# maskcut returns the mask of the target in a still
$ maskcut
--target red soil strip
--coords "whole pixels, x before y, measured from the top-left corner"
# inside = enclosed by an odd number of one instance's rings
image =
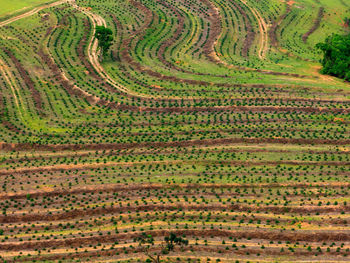
[[[350,108],[343,108],[309,107],[280,106],[226,106],[192,107],[162,107],[158,108],[144,107],[140,107],[124,105],[124,109],[136,110],[146,112],[170,112],[174,113],[176,112],[180,113],[185,112],[199,112],[197,111],[205,112],[209,112],[230,111],[239,112],[243,111],[250,112],[275,112],[273,111],[282,112],[298,112],[321,113],[323,112],[328,113],[342,113],[346,114],[350,112]],[[188,82],[202,82],[200,81],[188,80]],[[176,77],[165,77],[168,78],[173,79]],[[122,108],[122,105],[117,106]],[[158,72],[154,74],[159,74]]]
[[[6,128],[11,131],[16,133],[20,133],[25,134],[24,132],[19,129],[13,124],[9,121],[7,119],[9,118],[4,114],[6,111],[4,104],[3,96],[0,92],[0,114],[1,124]]]
[[[239,231],[219,230],[215,229],[201,230],[190,230],[180,229],[178,230],[162,230],[146,231],[147,234],[150,234],[154,237],[163,237],[170,234],[170,232],[175,233],[179,236],[185,235],[186,236],[202,236],[207,237],[211,236],[220,237],[245,238],[269,240],[273,240],[294,241],[292,242],[301,241],[317,242],[328,241],[350,241],[350,235],[347,233],[342,233],[322,231],[313,232],[305,231],[284,231],[282,232],[261,230],[257,229],[253,231],[249,230]],[[39,249],[53,247],[63,247],[70,246],[77,247],[81,245],[85,245],[101,243],[109,243],[114,242],[117,240],[129,240],[137,237],[142,233],[134,232],[132,233],[124,233],[89,237],[69,238],[62,240],[54,240],[32,241],[4,243],[0,243],[0,250],[13,251],[17,251],[29,249]]]
[[[114,23],[118,36],[118,38],[122,39],[122,36],[123,26],[116,16],[112,13],[109,13]],[[119,51],[121,48],[120,49],[121,44],[119,40],[118,42],[115,49],[118,51],[111,50],[113,51],[112,52],[113,59],[119,62],[120,62],[119,52],[116,52]]]
[[[227,216],[225,213],[214,211],[192,211],[186,215],[174,213],[172,214],[164,213],[164,217],[162,220],[174,220],[202,221],[203,217],[212,216],[216,219],[220,220],[227,220]],[[290,218],[279,218],[278,221],[283,225],[285,224],[290,225],[307,222],[310,225],[320,226],[321,223],[324,226],[348,226],[348,219],[332,218],[312,221],[298,220]],[[236,214],[234,217],[236,222],[241,221],[249,220],[249,223],[266,222],[272,222],[276,220],[276,216],[262,215],[254,214],[254,216],[249,218],[244,214]],[[87,220],[78,222],[74,222],[75,228],[86,228],[86,221],[99,225],[103,219],[97,220],[98,214],[92,216]],[[153,211],[148,211],[142,214],[141,217],[146,216],[149,222],[158,221],[159,219],[158,210]],[[140,219],[140,212],[138,211],[128,212],[128,219],[131,223]],[[17,228],[18,224],[14,224],[9,227],[7,225],[5,234],[8,233],[19,234],[22,230]],[[55,224],[50,223],[50,230],[59,231],[63,229],[58,220]],[[44,223],[31,226],[31,231],[40,230],[45,230],[46,224]],[[204,197],[216,196],[216,193],[206,193]],[[112,227],[113,223],[112,221],[109,223],[104,223],[105,227]],[[225,196],[220,195],[220,197],[228,198],[234,194],[230,193],[229,195]],[[184,193],[183,196],[190,196],[194,193]],[[71,222],[73,225],[73,220],[65,220],[65,223]],[[18,241],[15,239],[11,238],[7,241]],[[22,224],[21,228],[24,229],[26,225]],[[130,227],[122,228],[125,229],[130,229]],[[235,193],[236,196],[241,194]]]
[[[0,215],[0,223],[11,223],[39,221],[55,221],[78,218],[86,216],[91,216],[105,214],[136,211],[148,211],[152,210],[163,211],[190,210],[203,211],[220,211],[224,210],[239,211],[267,211],[277,213],[331,213],[350,212],[350,206],[304,206],[306,207],[300,206],[291,207],[285,206],[277,206],[273,205],[269,206],[262,206],[234,204],[222,205],[224,204],[189,204],[179,203],[177,204],[170,204],[166,205],[160,204],[154,204],[134,206],[127,206],[121,207],[118,205],[106,207],[101,205],[100,207],[75,209],[68,211],[63,211],[54,214],[50,213],[13,214],[5,215]],[[348,237],[350,241],[350,235]]]
[[[137,36],[143,33],[145,33],[145,31],[150,25],[153,19],[157,19],[156,15],[149,9],[141,3],[137,1],[131,0],[130,3],[137,9],[142,11],[145,15],[145,20],[142,26],[137,30],[133,32],[129,38],[123,40],[121,47],[122,51],[121,53],[122,57],[122,58],[127,59],[127,62],[131,62],[132,60],[129,54],[129,50],[131,41]]]
[[[248,53],[254,41],[256,33],[255,35],[255,32],[253,30],[252,24],[251,24],[249,19],[246,13],[242,7],[238,4],[233,1],[230,2],[236,7],[241,14],[242,14],[244,18],[244,24],[246,27],[247,35],[244,41],[243,46],[242,53],[243,57],[248,58]]]
[[[10,170],[0,170],[0,176],[8,175],[21,174],[44,172],[61,171],[67,171],[88,170],[95,169],[103,167],[116,166],[126,166],[154,164],[167,164],[171,163],[175,164],[180,162],[180,161],[155,161],[133,162],[109,162],[103,163],[81,164],[64,164],[48,166],[36,167],[21,168]],[[251,166],[268,165],[266,166],[285,165],[293,165],[322,166],[349,166],[350,162],[344,161],[298,161],[294,160],[268,161],[227,161],[198,160],[194,161],[181,161],[181,162],[186,163],[195,163],[199,165],[211,165],[219,163],[219,164],[226,165],[244,166],[246,167]]]
[[[0,164],[7,164],[14,163],[31,161],[38,160],[43,160],[46,158],[65,158],[68,154],[58,154],[53,156],[44,156],[28,157],[14,158],[7,160],[0,160]],[[239,153],[247,152],[254,153],[288,153],[292,152],[288,150],[274,149],[270,150],[262,148],[260,149],[223,149],[222,152],[229,153],[234,153],[232,152]],[[119,155],[117,156],[136,155],[151,155],[156,153],[153,151],[128,152],[115,152],[112,150],[106,154],[105,152],[106,156],[114,156]],[[334,151],[320,151],[308,150],[304,153],[313,154],[341,154],[348,155],[349,153],[345,151],[336,152]],[[75,153],[67,156],[72,157],[86,157],[90,155],[90,153],[79,153],[73,152]],[[157,154],[161,154],[166,155],[175,153],[172,151],[168,151],[157,151]],[[177,150],[176,153],[186,153],[185,151]],[[137,133],[137,135],[143,135],[147,133]],[[151,133],[154,134],[162,134],[160,133]],[[226,123],[225,121],[221,123]],[[184,134],[185,133],[179,133]]]
[[[81,186],[70,189],[65,189],[42,191],[11,193],[4,193],[0,194],[0,200],[13,199],[20,199],[27,198],[28,193],[33,198],[47,196],[45,197],[60,195],[67,195],[87,193],[108,192],[134,191],[141,190],[175,189],[194,189],[198,188],[219,189],[246,188],[315,188],[319,187],[328,188],[342,188],[340,187],[348,188],[350,187],[350,183],[344,182],[336,182],[334,183],[330,182],[326,183],[318,182],[320,183],[289,183],[283,184],[283,183],[249,184],[239,184],[235,183],[227,184],[209,184],[205,183],[201,184],[173,184],[169,185],[161,184],[133,184],[129,185],[119,184],[107,184],[99,185]]]
[[[68,80],[64,78],[60,69],[54,62],[49,55],[45,54],[42,48],[40,48],[38,52],[38,54],[46,65],[47,65],[52,73],[56,79],[70,95],[75,95],[79,97],[84,98],[90,103],[94,103],[95,101],[92,95],[89,96],[88,94],[79,89],[75,89],[73,83],[72,83]]]
[[[320,7],[318,13],[316,20],[315,20],[313,25],[311,29],[306,33],[302,36],[302,39],[304,43],[306,43],[309,36],[316,31],[319,27],[324,14],[324,7]]]
[[[172,68],[183,72],[185,70],[181,70],[183,69],[177,67],[166,60],[164,56],[165,52],[166,48],[167,49],[176,42],[181,34],[184,27],[185,20],[183,16],[179,13],[177,9],[171,5],[165,2],[162,2],[161,4],[171,10],[179,20],[178,24],[175,31],[172,35],[172,37],[168,39],[161,44],[157,53],[158,57],[162,63],[170,68]]]
[[[22,262],[30,260],[35,261],[45,261],[50,260],[50,261],[62,259],[64,260],[71,257],[82,259],[83,258],[88,258],[90,262],[92,258],[100,257],[102,256],[107,257],[109,256],[115,258],[116,255],[119,255],[118,258],[126,262],[136,262],[137,259],[145,260],[145,255],[138,252],[141,252],[139,248],[132,248],[125,246],[122,248],[113,248],[94,251],[82,251],[72,254],[72,253],[45,255],[32,256],[29,258],[24,257],[22,258],[17,258],[14,260],[6,259],[6,262]],[[301,256],[310,258],[315,255],[315,252],[302,250],[298,249],[293,252],[286,250],[282,251],[278,248],[268,247],[263,250],[260,248],[245,248],[241,250],[226,250],[226,246],[222,245],[216,246],[190,245],[187,249],[191,249],[191,256],[194,252],[211,253],[211,257],[222,258],[227,259],[227,254],[247,255],[247,253],[251,255],[258,255],[262,256],[265,255],[284,256],[288,255],[289,257],[294,256]],[[176,248],[170,257],[174,259],[176,256],[178,263],[179,262],[185,262],[189,257],[185,254],[182,254],[187,251]],[[329,257],[330,255],[339,256],[340,254],[348,254],[348,252],[345,253],[333,251],[321,253],[324,255]],[[193,259],[200,258],[202,259],[206,257],[202,254],[191,258]],[[151,248],[150,252],[160,251],[157,248]],[[176,261],[168,261],[172,263]],[[125,251],[129,254],[124,254]],[[187,261],[190,262],[197,262],[195,261]],[[322,258],[318,259],[322,261]],[[182,261],[178,261],[179,258]],[[225,259],[224,262],[228,262]]]
[[[4,126],[6,126],[4,127],[11,131],[17,133],[25,134],[25,132],[24,132],[16,127],[16,126],[7,120],[3,119],[1,120],[1,124]],[[4,117],[0,115],[1,118],[4,118]]]
[[[33,81],[30,77],[28,73],[24,68],[20,62],[14,55],[11,51],[5,48],[1,48],[9,57],[14,64],[19,73],[30,91],[34,100],[34,102],[35,106],[38,110],[40,114],[42,110],[42,102],[40,94],[38,90],[37,90]]]
[[[209,21],[211,22],[209,35],[208,39],[204,45],[203,50],[204,53],[211,62],[217,63],[217,60],[214,54],[215,54],[214,46],[219,37],[221,33],[221,18],[219,12],[216,8],[211,2],[210,0],[201,0],[209,9]]]
[[[223,145],[239,143],[245,143],[254,144],[261,143],[284,144],[297,144],[306,145],[310,144],[343,145],[350,145],[350,140],[336,140],[314,139],[290,138],[225,138],[223,139],[217,139],[195,140],[172,142],[142,142],[138,143],[102,144],[73,144],[51,145],[44,145],[24,143],[15,144],[13,143],[0,143],[0,150],[12,151],[43,150],[53,151],[76,150],[104,150],[113,149],[118,150],[125,149],[140,148],[151,147],[155,148],[166,147],[187,147],[203,145],[203,146],[218,145]]]
[[[90,63],[86,58],[88,56],[86,56],[84,51],[88,43],[88,36],[90,32],[91,25],[90,24],[89,19],[85,18],[87,19],[84,19],[84,33],[82,39],[81,39],[77,48],[77,53],[80,60],[88,70],[90,75],[96,79],[100,81],[102,81],[101,77],[100,77]]]
[[[276,31],[278,27],[291,11],[291,5],[287,5],[287,7],[285,12],[281,17],[280,15],[279,19],[272,24],[269,31],[269,36],[271,45],[276,48],[279,46],[278,43],[278,39],[276,33]]]

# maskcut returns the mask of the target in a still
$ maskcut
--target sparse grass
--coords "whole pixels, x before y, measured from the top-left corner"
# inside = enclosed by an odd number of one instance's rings
[[[49,3],[54,1],[52,0],[10,0],[12,1],[4,0],[0,0],[0,4],[1,8],[0,13],[0,20],[1,20],[5,17],[11,16],[12,15],[30,10],[32,8],[44,3]]]

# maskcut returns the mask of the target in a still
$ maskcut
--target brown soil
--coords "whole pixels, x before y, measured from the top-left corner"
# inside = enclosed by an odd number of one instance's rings
[[[209,184],[205,183],[201,184],[173,184],[169,185],[159,184],[133,184],[129,185],[117,184],[89,185],[91,186],[81,186],[69,189],[65,189],[55,190],[50,189],[46,191],[41,191],[12,193],[0,194],[0,200],[13,199],[20,199],[27,198],[28,193],[32,198],[45,196],[47,197],[51,196],[64,195],[78,194],[87,193],[108,192],[135,191],[140,190],[173,189],[193,189],[198,188],[219,189],[242,188],[282,188],[280,187],[289,188],[314,188],[316,187],[333,188],[350,187],[350,183],[342,182],[330,182],[324,183],[318,182],[320,183],[290,183],[286,184],[280,183],[256,184],[239,184],[235,183],[227,184]]]
[[[35,106],[38,110],[39,113],[43,112],[42,111],[42,102],[41,97],[39,92],[35,86],[35,84],[31,78],[30,77],[28,73],[24,68],[23,66],[11,51],[3,47],[2,49],[9,57],[14,64],[24,82],[29,89],[32,95],[32,97],[34,101]]]
[[[311,29],[306,33],[302,36],[302,39],[304,43],[306,43],[309,36],[316,31],[319,27],[324,14],[324,7],[320,7],[318,13],[316,20],[315,20],[313,25]]]
[[[205,160],[197,161],[199,160],[185,162],[181,161],[173,160],[171,161],[155,161],[133,162],[110,162],[102,163],[80,164],[64,164],[48,166],[35,167],[23,168],[19,168],[11,170],[0,170],[0,176],[19,174],[23,174],[43,172],[62,171],[90,170],[99,168],[103,167],[116,166],[121,166],[125,167],[137,165],[148,164],[146,165],[155,164],[164,164],[191,163],[200,165],[211,165],[219,163],[223,165],[247,166],[258,166],[265,165],[269,166],[282,165],[292,165],[323,166],[346,166],[350,165],[350,162],[344,161],[289,161],[285,160],[281,161],[217,161]]]
[[[108,144],[74,144],[52,145],[45,145],[22,143],[17,144],[7,143],[0,143],[0,150],[14,151],[41,150],[57,151],[74,150],[90,150],[127,149],[138,148],[153,147],[157,148],[164,147],[185,147],[205,145],[207,146],[214,145],[224,145],[238,143],[248,143],[255,144],[259,143],[284,144],[300,144],[305,145],[310,144],[343,145],[350,145],[350,140],[336,140],[314,139],[290,138],[224,138],[222,139],[217,139],[195,140],[176,142],[154,142],[132,143]]]
[[[227,210],[236,211],[267,211],[277,213],[331,213],[350,212],[350,206],[300,206],[296,207],[276,206],[273,205],[269,206],[259,206],[245,205],[231,204],[227,205],[217,204],[200,204],[192,205],[181,203],[168,205],[158,204],[146,205],[132,206],[118,207],[120,206],[105,207],[100,207],[77,209],[54,214],[48,213],[14,214],[4,215],[0,215],[0,223],[16,223],[21,222],[44,221],[54,221],[78,218],[80,217],[122,212],[135,211],[150,211],[148,210],[167,211],[181,210],[212,211],[216,210],[219,211]],[[350,241],[350,235],[348,237]]]
[[[297,250],[293,253],[285,249],[285,251],[280,251],[280,248],[266,248],[262,251],[260,247],[251,247],[239,250],[226,250],[226,246],[221,245],[209,246],[198,245],[194,246],[191,246],[183,251],[177,248],[172,253],[171,255],[167,255],[167,259],[173,259],[167,262],[197,262],[200,258],[202,262],[206,262],[210,258],[212,262],[220,258],[220,262],[232,262],[232,258],[238,259],[237,255],[244,257],[247,253],[253,255],[260,255],[280,257],[283,256],[292,256],[305,257],[306,261],[316,253],[303,250]],[[126,246],[122,248],[113,248],[96,251],[92,251],[88,249],[83,252],[74,253],[70,252],[70,256],[74,255],[74,259],[82,259],[86,258],[90,261],[96,257],[100,261],[101,257],[112,257],[119,254],[118,259],[135,261],[140,258],[142,262],[146,260],[145,255],[137,248],[130,248]],[[58,253],[50,255],[31,256],[30,259],[34,261],[45,261],[50,260],[50,261],[62,259],[66,259],[68,253]],[[18,258],[15,260],[6,260],[6,262],[23,262],[29,260],[24,258]],[[328,257],[332,255],[339,256],[339,253],[335,252],[327,252],[326,255]],[[152,249],[149,251],[157,251],[157,249]],[[185,251],[191,248],[191,252]],[[199,256],[193,256],[195,252]],[[266,259],[260,262],[267,262]],[[125,251],[129,253],[123,255]],[[193,261],[188,261],[191,257]],[[107,260],[106,262],[111,262]],[[330,262],[326,260],[325,262]]]
[[[286,9],[285,13],[278,18],[278,20],[273,23],[270,28],[269,32],[269,36],[271,44],[273,47],[278,48],[279,44],[278,43],[278,39],[276,33],[276,31],[278,27],[283,21],[291,11],[291,5],[289,4]]]
[[[236,7],[236,8],[243,17],[244,19],[244,25],[246,26],[247,34],[245,39],[243,45],[242,53],[243,57],[248,58],[248,54],[251,47],[253,43],[256,36],[255,32],[253,30],[252,24],[251,24],[249,19],[246,13],[242,7],[237,3],[233,1],[230,2]]]
[[[248,230],[240,231],[218,230],[189,230],[182,229],[171,231],[177,235],[209,237],[209,236],[224,237],[245,238],[274,240],[293,241],[293,242],[300,241],[318,242],[327,241],[349,241],[350,237],[347,233],[320,231],[316,232],[302,231],[293,232],[287,231],[282,232],[278,231],[254,230],[255,231]],[[116,240],[129,240],[139,236],[141,233],[134,232],[132,233],[124,233],[99,236],[87,237],[71,238],[62,240],[58,240],[28,241],[22,242],[0,243],[0,250],[13,251],[32,249],[40,249],[54,247],[61,247],[70,246],[77,247],[81,245],[97,244],[98,243],[110,243]],[[150,234],[154,237],[161,237],[169,235],[170,231],[167,230],[155,230],[153,231],[146,231],[146,233]]]

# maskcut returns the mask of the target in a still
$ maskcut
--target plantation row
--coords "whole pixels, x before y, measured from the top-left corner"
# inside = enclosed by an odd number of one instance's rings
[[[264,148],[254,145],[239,144],[234,146],[183,148],[176,147],[89,151],[28,152],[24,151],[3,153],[0,174],[4,194],[0,195],[2,211],[0,227],[3,237],[0,247],[5,253],[5,258],[17,261],[47,260],[77,258],[101,261],[97,257],[118,259],[143,257],[142,253],[137,253],[137,246],[132,239],[143,231],[151,232],[158,240],[168,231],[179,233],[190,240],[189,252],[199,253],[198,258],[205,258],[201,251],[208,251],[205,255],[223,260],[233,258],[258,260],[262,257],[286,256],[301,260],[312,257],[316,259],[331,258],[335,260],[345,259],[349,254],[348,234],[344,231],[349,221],[349,160],[344,148],[335,146],[282,146],[272,145]],[[189,254],[181,253],[180,259]]]

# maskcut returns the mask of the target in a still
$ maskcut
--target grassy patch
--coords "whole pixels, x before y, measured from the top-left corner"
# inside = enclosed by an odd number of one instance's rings
[[[8,16],[16,14],[30,9],[38,5],[53,2],[49,0],[15,0],[11,1],[5,0],[0,0],[0,7],[1,5],[0,14],[0,19],[5,17]]]

